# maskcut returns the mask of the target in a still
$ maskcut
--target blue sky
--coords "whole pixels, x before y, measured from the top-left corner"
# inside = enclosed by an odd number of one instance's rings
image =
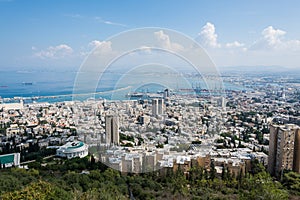
[[[270,65],[293,67],[300,67],[300,28],[299,24],[300,18],[300,1],[283,1],[279,2],[255,0],[249,1],[230,1],[204,0],[186,1],[166,0],[162,1],[154,0],[103,1],[69,0],[52,1],[40,0],[0,0],[0,69],[10,69],[14,68],[23,69],[39,68],[43,69],[60,68],[76,68],[80,66],[87,52],[91,50],[93,45],[104,40],[113,35],[125,30],[150,26],[167,28],[182,32],[200,42],[218,66],[255,66],[259,65],[263,66]]]

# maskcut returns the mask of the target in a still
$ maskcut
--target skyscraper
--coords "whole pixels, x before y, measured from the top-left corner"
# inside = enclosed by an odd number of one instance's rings
[[[157,116],[158,114],[158,99],[152,99],[152,114],[153,116]]]
[[[164,99],[165,99],[169,98],[169,89],[165,89],[164,92],[164,97],[163,95]]]
[[[160,115],[164,114],[164,99],[158,99],[158,115]]]
[[[152,115],[155,116],[161,115],[164,114],[164,100],[162,99],[153,99],[152,102]]]
[[[217,105],[223,109],[226,107],[226,99],[223,97],[219,97],[217,100]]]
[[[106,140],[106,144],[112,144],[119,145],[119,118],[116,116],[111,115],[107,115],[105,118],[105,122]]]
[[[286,125],[271,125],[270,128],[269,154],[268,161],[268,171],[273,175],[279,176],[282,170],[292,170],[296,172],[300,172],[300,130],[298,126],[291,124]]]

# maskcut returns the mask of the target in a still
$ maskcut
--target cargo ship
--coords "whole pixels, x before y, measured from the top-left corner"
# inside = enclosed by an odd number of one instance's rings
[[[33,83],[31,82],[23,82],[22,84],[26,86],[33,85]]]

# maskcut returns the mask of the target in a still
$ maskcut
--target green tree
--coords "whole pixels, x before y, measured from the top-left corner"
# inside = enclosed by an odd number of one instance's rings
[[[60,199],[72,199],[71,195],[65,191],[60,189],[60,188],[49,183],[44,181],[39,181],[31,184],[27,186],[21,190],[6,193],[1,196],[1,199],[6,200],[41,200]]]
[[[278,182],[273,181],[272,177],[266,172],[264,171],[257,174],[256,174],[248,179],[247,189],[243,188],[245,189],[240,193],[240,199],[243,200],[269,199],[272,200],[272,199],[281,200],[287,200],[289,195],[287,191],[283,189],[281,184]]]
[[[210,171],[209,176],[211,180],[215,179],[216,176],[216,172],[215,165],[213,160],[211,160],[210,167]]]
[[[282,183],[287,189],[298,195],[300,195],[300,174],[295,172],[286,172],[285,174],[284,172]]]

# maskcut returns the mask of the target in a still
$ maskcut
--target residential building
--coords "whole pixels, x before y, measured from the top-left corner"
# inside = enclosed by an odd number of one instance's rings
[[[273,175],[279,176],[283,170],[292,170],[300,173],[300,157],[299,159],[300,153],[300,131],[299,127],[293,124],[288,124],[286,125],[270,125],[270,135],[269,148],[268,167],[268,171]]]
[[[105,128],[106,140],[106,144],[112,144],[119,145],[119,118],[116,116],[111,115],[107,115],[105,118]]]

